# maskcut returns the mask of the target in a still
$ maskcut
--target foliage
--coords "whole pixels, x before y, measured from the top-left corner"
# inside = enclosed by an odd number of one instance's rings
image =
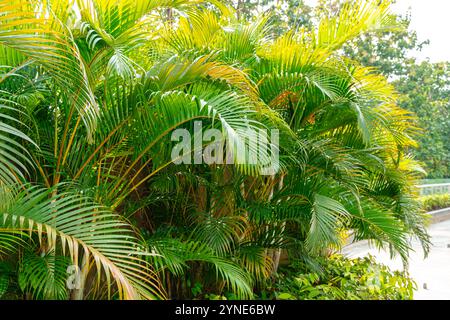
[[[288,267],[281,269],[279,274],[270,294],[280,300],[412,300],[414,291],[418,287],[406,272],[392,271],[387,267],[377,263],[375,259],[371,256],[363,258],[350,259],[335,255],[328,258],[324,261],[320,272],[313,272],[303,273],[301,264],[295,263]]]
[[[423,171],[408,151],[416,145],[417,129],[413,115],[395,104],[396,92],[384,76],[341,55],[343,46],[366,33],[398,27],[389,10],[392,1],[362,0],[345,5],[335,14],[321,17],[318,28],[285,31],[267,16],[258,16],[254,21],[238,20],[233,10],[220,1],[180,0],[151,1],[65,0],[0,0],[0,201],[0,293],[30,299],[140,299],[195,298],[203,292],[236,298],[254,298],[254,290],[277,272],[282,249],[310,266],[317,264],[327,251],[341,247],[343,231],[354,229],[357,240],[366,239],[407,260],[410,236],[420,239],[426,254],[431,246],[424,225],[426,219],[416,201],[414,184]],[[270,153],[250,162],[234,153],[234,164],[175,164],[172,155],[176,143],[170,136],[178,127],[189,131],[196,140],[196,121],[202,120],[202,130],[215,129],[222,133],[225,149],[239,145],[249,150],[257,150],[247,132],[278,130],[278,139],[266,138]],[[265,168],[275,149],[280,155],[279,171],[266,174]],[[70,267],[76,267],[77,287],[67,287]]]
[[[313,28],[313,18],[315,14],[313,7],[307,5],[304,0],[287,0],[283,1],[263,0],[258,1],[246,0],[231,0],[230,2],[236,10],[236,17],[247,20],[258,19],[258,17],[270,11],[271,32],[274,36],[278,36],[290,30],[298,30],[304,27],[309,28]]]
[[[450,208],[450,194],[435,194],[437,195],[424,196],[419,198],[419,200],[421,204],[423,209],[428,212],[447,208]]]
[[[416,32],[410,28],[411,17],[407,14],[397,17],[397,24],[402,27],[365,33],[343,45],[344,55],[364,66],[373,68],[390,79],[395,88],[400,94],[398,102],[401,107],[415,113],[418,117],[418,126],[423,129],[423,133],[418,139],[419,147],[411,150],[418,160],[422,162],[429,178],[440,178],[449,177],[449,156],[450,152],[449,131],[449,71],[448,62],[432,63],[426,60],[418,62],[411,53],[420,51],[429,44],[428,40],[420,42]],[[303,4],[293,9],[292,1],[288,1],[284,8],[289,8],[288,21],[281,21],[275,22],[280,30],[296,29],[300,27],[313,28],[320,17],[335,14],[348,1],[340,0],[320,0],[315,8]],[[247,6],[250,1],[245,1]]]
[[[419,64],[412,65],[409,70],[408,74],[395,82],[395,86],[402,95],[398,103],[404,108],[417,113],[419,125],[423,128],[423,132],[419,139],[419,147],[415,152],[417,159],[424,162],[425,168],[428,172],[428,177],[433,178],[442,178],[450,176],[450,68],[450,62],[432,63],[425,61]]]
[[[418,139],[418,147],[410,151],[422,162],[429,178],[444,178],[450,176],[449,158],[450,152],[450,121],[449,113],[450,107],[450,70],[448,62],[433,63],[426,60],[418,62],[410,53],[414,51],[419,51],[430,42],[429,41],[419,42],[416,31],[410,29],[410,16],[398,17],[399,24],[403,24],[404,28],[365,34],[344,46],[344,54],[366,66],[375,67],[379,72],[390,78],[396,90],[400,93],[398,103],[402,108],[414,112],[418,119],[418,126],[422,128],[423,132]],[[337,0],[336,6],[341,5],[341,1]]]
[[[410,29],[410,16],[398,17],[398,23],[404,27],[393,30],[384,31],[368,34],[358,38],[344,47],[345,54],[352,59],[359,61],[362,65],[374,67],[382,74],[392,79],[399,77],[407,77],[410,73],[410,68],[414,66],[416,62],[415,58],[410,56],[410,52],[414,50],[419,51],[428,44],[428,41],[423,42],[419,42],[416,31]]]

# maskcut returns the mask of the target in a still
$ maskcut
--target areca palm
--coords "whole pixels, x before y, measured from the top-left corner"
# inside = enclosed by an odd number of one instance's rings
[[[413,160],[405,154],[408,147],[414,146],[412,116],[395,106],[395,93],[383,77],[339,56],[338,49],[349,39],[376,28],[396,27],[388,11],[390,1],[361,1],[344,7],[339,17],[323,19],[317,31],[291,32],[275,40],[271,37],[269,16],[249,24],[237,21],[227,7],[218,1],[196,1],[15,0],[1,3],[0,58],[2,67],[0,125],[0,180],[2,203],[0,210],[0,250],[3,266],[12,265],[12,272],[0,278],[2,284],[16,278],[21,291],[34,298],[156,298],[189,296],[189,284],[198,281],[211,290],[231,290],[239,297],[252,298],[252,289],[277,270],[280,248],[310,260],[328,248],[341,245],[341,231],[353,229],[357,239],[370,239],[381,245],[389,245],[406,259],[409,233],[428,243],[423,217],[414,205],[411,183],[416,176]],[[257,149],[246,132],[271,129],[280,130],[280,142],[267,140],[281,152],[281,171],[270,176],[262,175],[267,157],[250,164],[235,154],[235,165],[175,165],[171,154],[174,144],[170,134],[179,127],[194,133],[198,119],[203,127],[221,130],[227,147],[240,144],[253,151]],[[72,291],[63,286],[68,275],[63,271],[70,264],[80,267],[80,286]],[[176,9],[166,17],[167,8]],[[195,265],[197,272],[188,272]]]
[[[256,83],[261,101],[278,112],[296,135],[299,150],[292,152],[297,159],[287,170],[288,179],[275,179],[283,186],[278,187],[273,181],[251,182],[250,186],[256,189],[269,185],[270,192],[261,195],[263,203],[271,207],[266,211],[259,207],[257,211],[270,213],[272,219],[282,216],[278,211],[287,205],[292,216],[299,215],[297,224],[302,230],[304,243],[311,249],[323,248],[338,241],[337,233],[341,228],[356,227],[357,239],[368,238],[374,240],[380,245],[388,243],[406,259],[408,248],[408,232],[419,235],[427,252],[428,242],[423,226],[425,219],[411,201],[402,197],[413,192],[409,184],[419,174],[402,163],[411,163],[405,151],[415,143],[411,138],[416,130],[413,124],[413,117],[395,106],[395,93],[389,84],[373,70],[363,68],[336,55],[336,51],[344,42],[361,33],[379,28],[397,28],[387,10],[388,2],[382,4],[359,2],[353,6],[346,6],[338,18],[325,19],[320,25],[319,30],[287,34],[278,39],[268,40],[270,33],[266,18],[247,27],[232,22],[225,28],[220,28],[221,21],[209,12],[197,13],[192,20],[181,21],[179,30],[169,32],[166,40],[177,54],[194,50],[218,50],[217,59],[248,69],[250,78]],[[377,196],[383,192],[376,186],[383,186],[390,201],[389,205]],[[361,19],[362,23],[358,25],[350,22],[352,17],[371,16],[375,19]],[[284,232],[288,232],[282,218],[277,226]],[[296,185],[302,185],[303,191],[299,194],[295,193]],[[284,198],[278,198],[272,194],[285,191]],[[407,169],[400,176],[394,171]],[[335,35],[328,40],[324,40],[327,34]],[[196,40],[205,38],[209,41],[201,43]],[[201,27],[206,24],[214,27],[206,29]],[[280,237],[281,232],[272,232]],[[272,223],[268,229],[276,228]]]
[[[39,28],[40,24],[50,27],[61,22],[59,18],[70,17],[67,11],[75,10],[71,3],[47,2],[39,9],[36,2],[25,1],[11,7],[5,6],[6,17],[11,16],[5,38],[5,60],[14,55],[33,58],[31,66],[12,65],[4,80],[6,90],[14,77],[27,77],[29,71],[44,66],[41,74],[53,80],[57,72],[57,81],[46,86],[42,94],[47,101],[28,107],[32,117],[27,124],[40,123],[32,132],[39,146],[30,152],[33,171],[17,181],[27,193],[35,196],[25,197],[27,205],[45,207],[35,213],[26,207],[11,215],[9,206],[4,208],[3,226],[6,233],[20,238],[16,231],[27,230],[38,235],[38,248],[45,254],[58,250],[65,254],[67,245],[73,265],[89,265],[79,276],[92,282],[92,273],[98,273],[98,282],[105,277],[109,288],[113,276],[120,297],[128,298],[147,297],[164,297],[153,274],[142,257],[152,255],[137,239],[115,235],[127,233],[131,226],[118,216],[114,220],[94,203],[105,204],[114,209],[122,205],[124,200],[133,196],[145,182],[171,163],[170,157],[159,152],[173,129],[197,119],[215,119],[229,139],[242,139],[238,130],[248,125],[258,127],[260,122],[250,120],[243,124],[236,119],[252,116],[253,112],[245,96],[234,93],[219,84],[222,79],[234,81],[245,78],[240,71],[221,64],[201,65],[203,61],[179,61],[180,65],[188,68],[190,76],[183,78],[180,74],[170,72],[173,65],[161,61],[140,79],[120,72],[111,72],[110,65],[123,70],[122,61],[114,54],[108,59],[97,60],[103,54],[91,43],[93,32],[81,32],[76,39],[69,33],[54,34],[51,29]],[[111,33],[119,26],[124,30],[136,27],[134,23],[137,18],[151,13],[158,6],[144,1],[145,6],[139,7],[124,4],[124,10],[106,3],[92,3],[99,16],[115,16],[120,11],[122,16],[117,25],[108,25]],[[101,105],[84,128],[80,124],[86,115],[86,105],[80,110],[80,94],[72,92],[72,87],[81,88],[87,94],[99,94],[92,105]],[[30,22],[30,29],[14,30],[16,14],[37,18]],[[45,183],[49,191],[35,195],[25,181]],[[4,123],[6,133],[31,142],[30,138]],[[31,24],[42,34],[41,47],[37,45],[40,38],[31,43],[27,34],[33,31]],[[20,34],[32,45],[45,52],[44,56],[26,51],[27,43],[21,42]],[[77,50],[79,56],[57,50],[62,38],[67,38],[67,50]],[[94,202],[74,201],[72,194],[85,193]],[[75,59],[78,64],[61,65],[58,61],[66,55]],[[58,81],[71,79],[74,71],[79,73],[79,83]],[[16,172],[26,168],[23,163],[13,158]],[[61,181],[70,182],[69,193],[62,192]],[[50,62],[60,65],[61,70],[47,70]],[[203,79],[210,75],[216,78],[216,83],[207,83]],[[180,90],[193,82],[199,82],[187,92]],[[47,233],[49,247],[42,242],[42,232]],[[128,37],[124,45],[133,48],[133,38]],[[89,291],[83,287],[77,297],[84,297]],[[2,173],[12,175],[7,162]],[[47,37],[56,44],[45,47]],[[85,236],[92,237],[93,244],[88,246]],[[227,281],[233,284],[234,278],[225,274]],[[8,37],[9,33],[20,33],[17,38]],[[45,282],[45,279],[32,279],[31,282]],[[104,226],[95,224],[107,218]],[[73,235],[67,234],[66,227],[72,232],[80,232]],[[79,3],[83,10],[88,10],[85,3]],[[48,10],[47,18],[38,18]],[[6,142],[13,143],[10,137],[5,137]],[[106,42],[116,51],[115,44]],[[62,201],[61,209],[55,204]],[[186,5],[177,0],[176,5]],[[23,286],[28,290],[35,287]],[[109,35],[103,34],[105,40]],[[91,72],[95,72],[96,80]]]

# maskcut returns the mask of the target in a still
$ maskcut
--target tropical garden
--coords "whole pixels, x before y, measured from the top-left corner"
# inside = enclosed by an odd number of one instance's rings
[[[391,13],[391,0],[360,0],[337,3],[335,10],[301,11],[302,21],[295,26],[271,9],[262,14],[252,10],[251,1],[191,0],[0,0],[0,299],[411,299],[415,285],[406,272],[393,272],[369,258],[351,260],[337,254],[346,241],[367,240],[408,262],[411,238],[419,239],[425,256],[430,248],[426,214],[417,198],[416,181],[425,177],[424,166],[435,163],[435,177],[445,177],[442,161],[420,159],[421,121],[407,105],[422,95],[403,96],[402,90],[411,90],[400,75],[394,85],[389,79],[392,65],[369,65],[353,44],[382,35],[409,37],[406,20]],[[178,141],[171,139],[175,129],[185,129],[193,141],[198,138],[198,122],[202,130],[213,129],[222,135],[221,148],[234,151],[232,161],[188,163],[173,160]],[[248,132],[276,131],[278,135],[264,138],[270,153],[252,160],[239,156],[240,146],[252,151],[257,147]],[[276,170],[266,171],[267,163],[276,154],[280,160]],[[417,77],[435,69],[418,65]],[[285,1],[299,9],[302,1]],[[200,147],[204,148],[214,139],[210,136]],[[202,149],[191,151],[202,158]]]

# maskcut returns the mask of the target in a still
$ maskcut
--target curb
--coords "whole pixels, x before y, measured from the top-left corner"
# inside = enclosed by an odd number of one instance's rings
[[[426,213],[431,216],[431,223],[434,224],[450,220],[450,208],[447,208],[430,212]]]

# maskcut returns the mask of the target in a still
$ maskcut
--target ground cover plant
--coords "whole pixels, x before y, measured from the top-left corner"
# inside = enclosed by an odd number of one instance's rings
[[[422,204],[423,209],[428,212],[443,209],[450,208],[450,194],[435,194],[437,195],[424,196],[420,197],[419,200]]]

